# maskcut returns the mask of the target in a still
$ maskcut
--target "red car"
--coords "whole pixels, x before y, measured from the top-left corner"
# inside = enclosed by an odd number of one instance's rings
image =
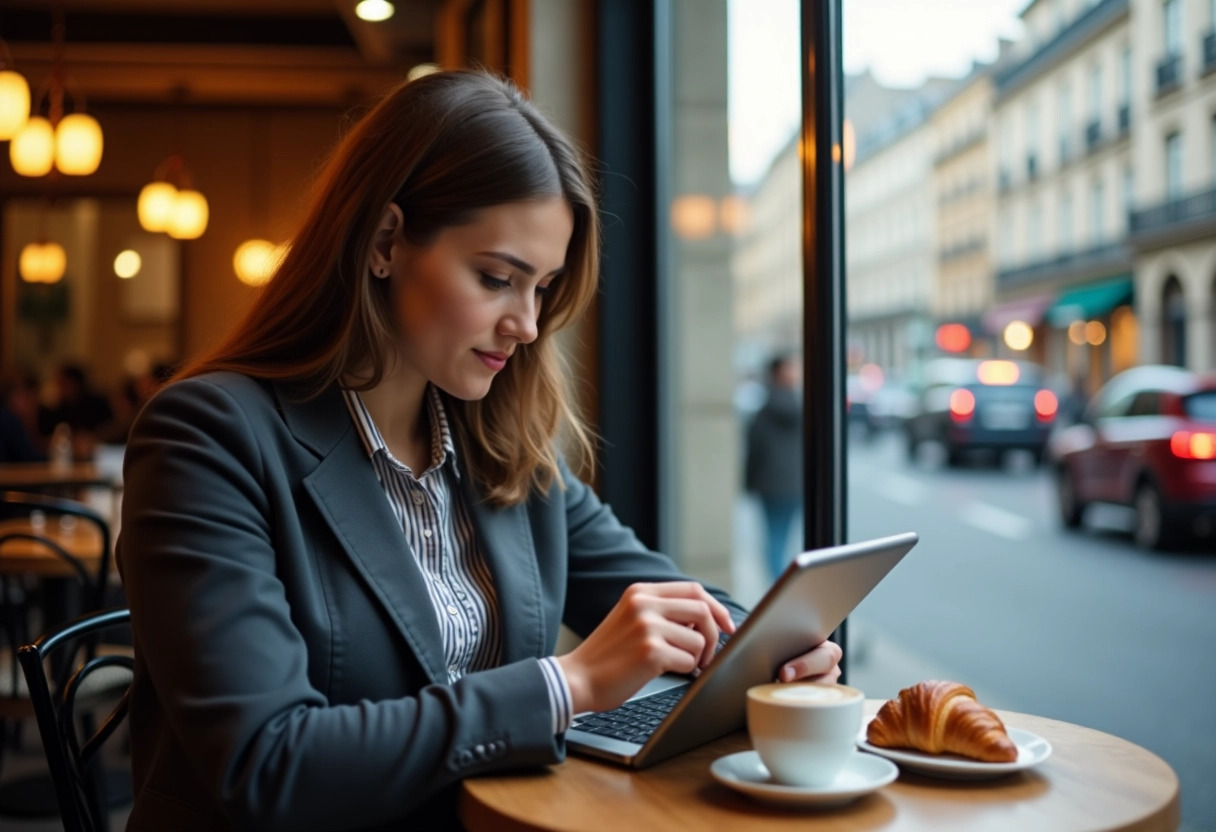
[[[1204,377],[1175,366],[1141,366],[1116,375],[1097,394],[1078,422],[1053,436],[1049,449],[1056,466],[1062,524],[1072,529],[1080,525],[1086,505],[1101,502],[1131,506],[1135,512],[1134,538],[1138,544],[1155,549],[1167,548],[1190,534],[1209,534],[1216,528],[1216,375]]]

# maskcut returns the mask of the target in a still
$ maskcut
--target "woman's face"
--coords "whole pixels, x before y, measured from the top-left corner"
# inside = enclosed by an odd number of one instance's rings
[[[573,228],[573,213],[564,198],[555,197],[542,200],[506,204],[483,209],[467,224],[444,228],[428,246],[413,245],[399,233],[394,237],[390,266],[393,302],[398,328],[398,351],[404,370],[417,374],[459,400],[475,400],[485,397],[496,374],[506,366],[519,346],[536,340],[538,319],[546,293],[551,292],[564,267]]]

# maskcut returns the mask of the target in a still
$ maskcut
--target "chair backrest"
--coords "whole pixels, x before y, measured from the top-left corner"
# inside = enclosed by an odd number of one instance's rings
[[[128,682],[119,702],[105,719],[81,741],[75,709],[77,698],[89,678],[105,668],[121,667],[133,671],[134,661],[130,655],[96,655],[95,650],[99,637],[104,631],[129,626],[130,613],[128,608],[116,608],[90,614],[56,628],[18,651],[18,659],[25,675],[49,769],[52,777],[66,832],[105,832],[109,829],[106,803],[102,785],[104,774],[99,749],[126,717],[130,690]],[[62,686],[53,688],[46,668],[61,663],[69,664],[76,670]]]
[[[78,518],[96,527],[100,540],[98,568],[91,573],[83,572],[79,561],[64,550],[62,546],[54,545],[52,541],[41,540],[48,550],[69,562],[75,572],[89,575],[87,605],[89,611],[102,608],[105,603],[105,595],[109,574],[112,545],[110,527],[106,520],[89,506],[74,500],[41,494],[15,491],[0,491],[0,520],[16,517],[28,517],[37,511],[50,516]]]

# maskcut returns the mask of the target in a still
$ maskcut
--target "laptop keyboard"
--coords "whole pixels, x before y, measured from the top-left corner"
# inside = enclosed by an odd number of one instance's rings
[[[681,699],[689,686],[683,685],[645,697],[629,701],[616,709],[586,715],[575,720],[572,727],[584,732],[640,744],[645,742]]]
[[[691,685],[681,685],[652,695],[629,701],[615,709],[590,714],[575,719],[571,727],[584,732],[643,745],[667,716],[676,706]],[[725,632],[720,632],[716,653],[722,649],[731,636]]]

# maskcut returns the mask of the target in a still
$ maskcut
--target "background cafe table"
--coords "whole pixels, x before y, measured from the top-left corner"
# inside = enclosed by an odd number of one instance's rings
[[[0,490],[35,491],[96,487],[117,488],[120,479],[110,467],[91,462],[80,462],[67,465],[58,465],[47,462],[33,463],[0,463]]]
[[[97,575],[100,564],[102,544],[100,532],[93,523],[77,521],[69,532],[63,529],[53,516],[37,529],[28,518],[14,518],[0,521],[0,537],[7,533],[35,534],[52,540],[77,559],[90,575]],[[0,574],[31,574],[43,577],[69,577],[75,574],[69,564],[45,546],[35,541],[20,539],[6,542],[0,550]]]
[[[751,748],[746,734],[740,732],[638,773],[603,763],[571,757],[564,764],[536,772],[474,778],[464,781],[460,812],[470,832],[496,830],[609,830],[615,832],[655,829],[726,830],[732,832],[813,828],[818,832],[951,832],[1094,832],[1098,830],[1154,832],[1177,829],[1180,819],[1178,779],[1170,767],[1153,753],[1117,737],[1073,724],[1013,712],[997,711],[1007,725],[1036,733],[1053,744],[1053,756],[1034,768],[991,781],[953,781],[906,773],[889,785],[846,806],[827,810],[785,809],[756,802],[716,782],[709,773],[710,764],[721,755]],[[866,700],[866,714],[875,714],[882,701]]]

